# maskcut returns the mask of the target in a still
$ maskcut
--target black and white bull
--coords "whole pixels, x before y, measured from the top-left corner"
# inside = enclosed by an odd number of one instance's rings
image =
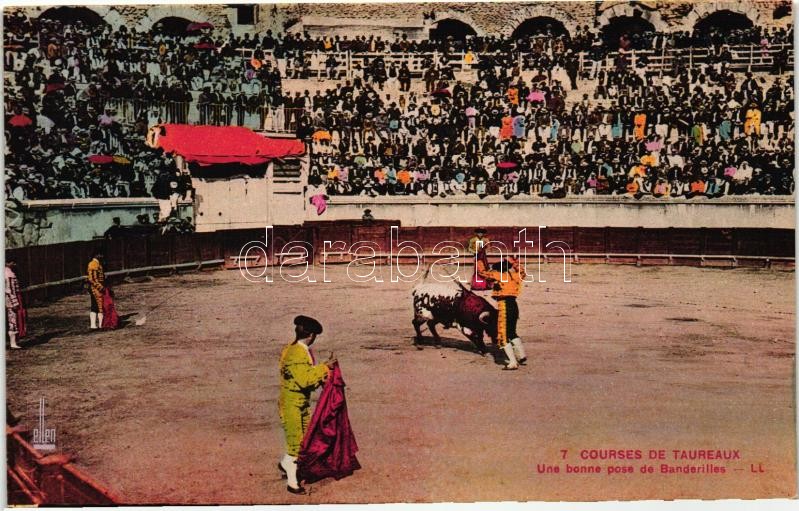
[[[440,345],[440,338],[435,328],[436,324],[442,324],[446,329],[456,325],[467,338],[474,343],[481,355],[487,352],[483,337],[485,332],[496,345],[498,311],[488,301],[469,290],[456,281],[446,282],[432,282],[426,279],[415,287],[412,292],[414,312],[413,325],[416,331],[415,346],[422,340],[421,325],[426,323],[435,341],[436,345]]]

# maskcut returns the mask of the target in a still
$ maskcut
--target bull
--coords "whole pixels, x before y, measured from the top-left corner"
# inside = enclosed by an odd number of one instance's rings
[[[433,336],[436,345],[440,345],[440,337],[435,327],[441,323],[446,329],[456,325],[461,331],[475,346],[482,355],[487,352],[483,338],[486,333],[495,345],[497,341],[497,325],[498,311],[488,301],[467,289],[456,280],[448,282],[431,282],[425,279],[412,290],[414,313],[413,323],[416,333],[414,345],[421,349],[418,343],[422,340],[421,325],[425,323]]]

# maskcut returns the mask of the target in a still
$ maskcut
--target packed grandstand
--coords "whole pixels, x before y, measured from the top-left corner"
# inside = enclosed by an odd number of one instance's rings
[[[757,26],[724,15],[683,30],[657,31],[638,23],[612,31],[584,25],[569,33],[556,23],[527,24],[510,35],[431,31],[427,39],[354,35],[316,35],[268,31],[237,34],[206,21],[165,18],[146,31],[111,25],[78,9],[55,8],[33,16],[21,9],[4,11],[6,199],[17,200],[156,196],[176,168],[166,157],[144,144],[148,127],[161,122],[244,126],[269,133],[291,133],[306,141],[311,158],[306,183],[328,195],[393,195],[560,198],[575,195],[607,195],[660,198],[714,198],[731,195],[785,195],[794,193],[794,111],[792,27]],[[180,193],[185,195],[192,182],[182,179]]]

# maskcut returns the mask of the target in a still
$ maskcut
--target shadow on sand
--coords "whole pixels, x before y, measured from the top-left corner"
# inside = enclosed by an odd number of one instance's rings
[[[69,330],[64,329],[64,330],[51,331],[34,336],[23,338],[18,344],[24,348],[28,348],[49,343],[51,340],[73,333]]]
[[[444,348],[467,352],[483,356],[471,341],[451,338],[447,337],[441,337],[438,345],[432,336],[424,336],[419,340],[413,342],[417,349],[421,350],[425,348],[435,348],[439,349]],[[492,357],[495,364],[505,366],[507,363],[503,352],[489,343],[486,345],[487,351],[485,355]]]

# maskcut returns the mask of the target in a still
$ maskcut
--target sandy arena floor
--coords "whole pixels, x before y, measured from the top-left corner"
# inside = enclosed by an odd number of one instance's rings
[[[343,266],[329,267],[329,284],[249,283],[232,270],[169,277],[117,287],[118,310],[130,323],[114,332],[88,333],[88,297],[75,295],[29,311],[35,345],[7,354],[8,398],[11,410],[35,427],[39,397],[47,398],[46,425],[57,429],[58,448],[77,456],[78,464],[132,503],[273,503],[645,499],[794,496],[795,492],[794,390],[794,276],[792,272],[574,265],[572,283],[561,282],[555,266],[545,270],[546,284],[528,285],[520,302],[520,329],[531,360],[521,371],[506,372],[489,356],[479,357],[457,330],[442,330],[445,347],[416,350],[412,345],[410,284],[356,284],[347,282]],[[326,330],[314,348],[320,360],[334,350],[346,379],[350,418],[359,444],[362,469],[349,478],[314,483],[310,496],[288,495],[275,467],[284,445],[276,406],[278,353],[293,335],[292,317],[301,312],[319,318]],[[659,464],[686,465],[672,459],[672,449],[738,449],[741,460],[711,463],[725,467],[726,474],[659,474]],[[618,449],[666,449],[667,461],[598,462],[602,474],[565,474],[566,465],[595,465],[578,455],[584,449]],[[166,300],[143,326],[135,326],[133,315]],[[607,475],[608,465],[632,466],[636,473]],[[544,465],[559,465],[560,474],[539,474]],[[656,466],[654,475],[639,473],[645,464]]]

